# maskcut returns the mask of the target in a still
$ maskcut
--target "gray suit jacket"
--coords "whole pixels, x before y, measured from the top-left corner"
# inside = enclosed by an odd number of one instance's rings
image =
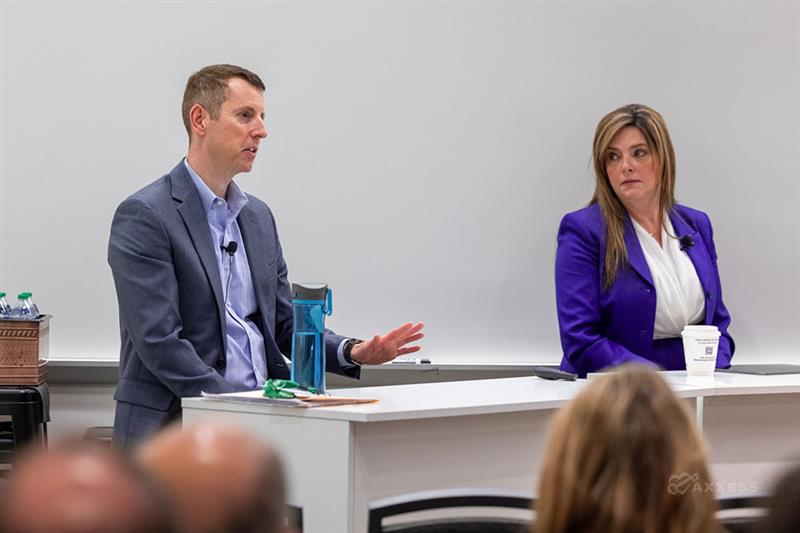
[[[117,402],[114,430],[115,441],[124,446],[136,442],[180,415],[180,398],[198,396],[202,392],[217,393],[234,391],[234,387],[223,378],[226,361],[226,342],[223,292],[214,245],[200,196],[181,161],[172,171],[124,200],[117,209],[112,223],[108,253],[118,298],[121,343],[119,384],[114,397]],[[265,338],[269,378],[289,378],[290,371],[282,355],[291,353],[292,312],[287,270],[272,213],[264,202],[248,194],[249,201],[237,219],[250,265],[259,312],[252,318]],[[335,351],[343,338],[328,331],[326,338],[327,369],[358,378],[359,368],[341,369]]]

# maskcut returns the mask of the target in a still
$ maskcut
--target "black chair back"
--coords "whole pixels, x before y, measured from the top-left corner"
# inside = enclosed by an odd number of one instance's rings
[[[766,517],[768,499],[765,495],[757,495],[731,497],[723,496],[717,499],[718,510],[717,515],[717,520],[724,532],[731,533],[754,533],[760,531]]]
[[[368,519],[368,533],[483,533],[489,531],[496,533],[530,533],[531,518],[523,519],[505,516],[502,510],[531,510],[533,502],[530,493],[489,489],[449,489],[414,493],[384,499],[370,503]],[[463,512],[442,518],[409,521],[388,526],[384,525],[384,519],[426,511],[449,509],[455,511],[465,508],[482,508],[488,511],[472,517],[464,516]]]

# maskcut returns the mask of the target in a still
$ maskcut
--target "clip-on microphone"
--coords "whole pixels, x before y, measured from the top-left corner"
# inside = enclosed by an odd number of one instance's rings
[[[679,238],[680,246],[680,250],[684,251],[694,246],[694,242],[691,236],[690,235],[686,235]]]
[[[220,248],[225,251],[231,256],[233,256],[238,249],[238,243],[235,241],[230,241],[227,246],[222,246],[221,244]]]
[[[228,253],[229,257],[229,270],[226,283],[225,292],[225,306],[227,303],[227,299],[232,268],[232,261],[234,255],[238,249],[238,243],[235,241],[230,241],[227,246],[220,245],[220,248],[224,251]]]

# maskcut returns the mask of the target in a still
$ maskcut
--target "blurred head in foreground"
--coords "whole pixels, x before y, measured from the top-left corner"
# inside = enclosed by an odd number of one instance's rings
[[[0,497],[0,531],[19,533],[77,533],[84,532],[131,533],[145,531],[156,533],[172,531],[168,509],[156,486],[126,457],[116,450],[96,444],[76,440],[52,445],[48,451],[32,450],[22,454],[14,466]]]
[[[540,481],[535,530],[539,533],[572,532],[662,532],[703,533],[717,530],[715,515],[715,501],[706,461],[705,447],[685,406],[656,372],[643,366],[630,365],[590,382],[578,396],[556,414],[552,423]]]
[[[175,521],[180,531],[188,533],[215,532],[261,532],[270,533],[282,531],[285,523],[286,491],[282,465],[275,452],[257,437],[244,430],[219,424],[208,423],[201,425],[185,427],[174,426],[166,429],[141,445],[137,452],[137,460],[162,486],[171,498],[175,514]]]
[[[773,533],[794,533],[800,531],[800,465],[783,476],[775,487],[769,503],[769,513],[763,531]]]

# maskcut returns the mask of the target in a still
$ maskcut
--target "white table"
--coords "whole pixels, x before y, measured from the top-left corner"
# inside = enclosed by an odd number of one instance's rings
[[[188,424],[203,419],[214,418],[245,426],[273,443],[285,459],[291,482],[291,501],[304,508],[304,528],[307,533],[366,532],[367,503],[376,499],[409,492],[457,487],[490,487],[534,491],[545,445],[547,425],[554,411],[569,401],[585,386],[587,382],[552,382],[533,377],[514,378],[335,390],[336,395],[380,399],[378,404],[307,409],[236,403],[196,398],[183,399],[183,421]],[[683,384],[674,384],[677,395],[693,400],[707,388]]]
[[[699,423],[710,449],[711,470],[719,493],[738,495],[769,492],[775,479],[800,458],[800,374],[765,376],[716,372],[713,378],[689,378],[684,370],[661,373],[671,386],[710,386],[713,391],[704,393],[697,403]]]
[[[192,398],[183,400],[184,424],[210,417],[245,426],[274,444],[284,457],[291,482],[291,502],[303,507],[306,533],[364,533],[369,501],[409,492],[458,487],[488,487],[535,491],[546,441],[547,426],[552,414],[585,387],[587,382],[552,382],[533,377],[513,378],[335,390],[336,395],[380,399],[378,404],[302,409]],[[717,373],[713,379],[689,379],[684,372],[663,372],[664,377],[679,397],[686,399],[698,414],[698,423],[710,444],[712,469],[719,492],[741,495],[768,491],[771,477],[788,466],[787,459],[800,448],[800,375],[762,376]]]

